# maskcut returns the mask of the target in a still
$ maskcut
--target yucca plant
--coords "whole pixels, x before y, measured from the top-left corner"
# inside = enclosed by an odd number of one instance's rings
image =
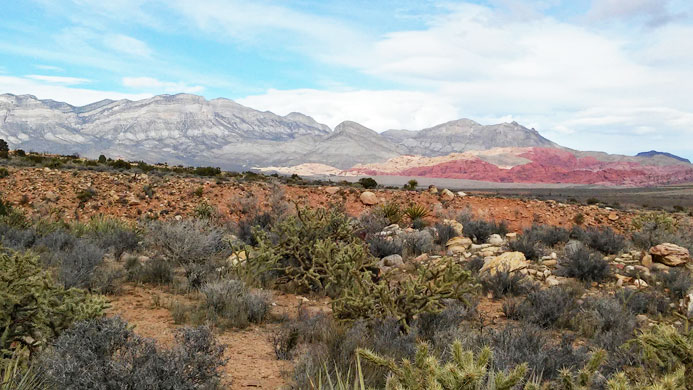
[[[335,374],[331,376],[326,364],[323,365],[323,370],[315,381],[311,380],[310,382],[311,390],[366,390],[363,374],[361,368],[360,357],[357,354],[356,359],[356,373],[353,380],[351,379],[351,370],[347,371],[345,375],[335,366]]]
[[[36,371],[31,366],[25,367],[25,357],[28,352],[24,349],[19,349],[14,351],[14,353],[11,358],[4,360],[0,360],[0,390],[31,390],[44,389],[45,387],[39,378]]]
[[[418,204],[412,204],[403,211],[412,221],[424,218],[430,214],[429,210],[425,206]]]
[[[380,214],[388,220],[392,224],[396,224],[400,223],[403,217],[403,212],[399,204],[393,202],[389,202],[382,205],[379,210]]]

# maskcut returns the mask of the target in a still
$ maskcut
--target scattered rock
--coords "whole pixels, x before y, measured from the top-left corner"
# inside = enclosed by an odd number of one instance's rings
[[[52,191],[47,191],[44,196],[44,199],[50,202],[56,202],[59,200],[59,196],[55,193]]]
[[[568,280],[568,278],[555,276],[553,275],[549,275],[545,280],[549,287],[550,286],[555,286],[566,283]]]
[[[517,238],[517,233],[513,232],[509,232],[511,233],[506,233],[505,237],[506,237],[507,240],[512,241],[516,240]]]
[[[644,254],[641,260],[641,265],[648,268],[648,269],[652,267],[653,263],[653,261],[652,257],[649,253],[645,253],[647,254]]]
[[[235,266],[247,260],[247,256],[246,251],[240,251],[230,255],[227,259],[227,262],[232,265]]]
[[[617,221],[619,218],[618,214],[614,212],[612,212],[608,215],[608,219],[612,221]]]
[[[360,201],[365,205],[374,205],[378,203],[378,199],[376,195],[372,192],[368,191],[366,191],[360,194]]]
[[[331,195],[335,194],[336,193],[340,190],[340,188],[336,186],[325,187],[325,192]]]
[[[649,252],[652,256],[654,262],[662,263],[668,266],[677,266],[684,265],[691,260],[689,252],[687,249],[671,243],[665,243],[652,247]]]
[[[557,264],[557,260],[553,259],[549,260],[546,260],[541,263],[544,265],[550,267],[555,267]]]
[[[458,237],[451,238],[446,244],[446,247],[459,246],[463,247],[465,249],[469,249],[472,245],[472,241],[470,238],[458,236]]]
[[[524,254],[520,252],[507,252],[498,256],[490,258],[479,271],[481,273],[487,272],[494,275],[498,270],[512,272],[524,269],[528,267],[529,263],[526,259]]]
[[[466,197],[467,195],[466,193],[462,191],[458,191],[456,194],[458,195],[456,196],[462,197]]]
[[[385,257],[381,259],[378,263],[378,267],[380,268],[381,272],[386,272],[394,268],[398,268],[404,266],[404,262],[400,254],[394,254]]]
[[[463,225],[459,222],[455,220],[447,219],[443,219],[443,224],[450,226],[453,228],[457,236],[462,236],[463,234]]]
[[[503,238],[499,235],[497,234],[494,234],[490,235],[487,241],[488,244],[495,245],[502,245],[504,242]]]
[[[664,272],[669,271],[671,267],[668,266],[660,263],[653,263],[651,267],[651,270],[657,272]]]
[[[445,199],[446,200],[450,200],[454,199],[455,195],[453,192],[448,189],[443,189],[441,192],[441,198]]]
[[[437,194],[438,192],[438,190],[436,186],[434,185],[429,185],[428,189],[429,193],[433,194]]]

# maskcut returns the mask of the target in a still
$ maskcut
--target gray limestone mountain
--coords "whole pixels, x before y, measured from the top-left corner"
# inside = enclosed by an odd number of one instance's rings
[[[543,137],[535,129],[528,129],[515,122],[484,126],[467,118],[448,122],[429,128],[417,131],[407,130],[390,130],[383,132],[382,136],[406,148],[409,154],[428,156],[442,156],[450,153],[490,149],[496,147],[559,147],[558,145]]]
[[[558,146],[537,133],[514,122],[487,126],[465,119],[450,122],[419,131],[390,130],[380,134],[354,122],[343,122],[333,130],[300,113],[291,113],[285,116],[255,110],[223,98],[210,100],[191,94],[161,95],[139,101],[121,100],[105,100],[80,107],[50,100],[40,100],[33,96],[4,94],[0,96],[0,138],[6,139],[12,148],[64,154],[78,153],[84,156],[95,157],[101,154],[133,160],[191,165],[210,165],[230,169],[244,169],[267,166],[287,166],[310,162],[326,164],[344,169],[359,163],[380,162],[402,154],[415,154],[429,156],[504,146]]]

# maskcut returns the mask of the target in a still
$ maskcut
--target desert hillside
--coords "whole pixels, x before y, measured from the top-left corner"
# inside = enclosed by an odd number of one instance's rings
[[[362,380],[367,387],[379,389],[399,382],[403,389],[416,389],[420,377],[431,383],[447,383],[449,374],[476,375],[477,384],[495,377],[510,388],[568,388],[573,385],[615,388],[619,384],[683,389],[690,384],[691,331],[685,327],[693,313],[691,211],[680,207],[670,211],[606,205],[593,198],[587,203],[471,195],[434,187],[382,188],[370,178],[356,183],[321,183],[293,177],[223,172],[212,169],[172,167],[56,156],[13,154],[0,167],[3,191],[0,210],[2,319],[10,333],[1,339],[3,358],[16,360],[31,355],[32,368],[11,381],[25,380],[34,385],[86,388],[98,378],[146,378],[159,387],[247,389],[333,389],[328,381],[343,381],[350,390]],[[650,353],[666,352],[667,366],[658,368]]]

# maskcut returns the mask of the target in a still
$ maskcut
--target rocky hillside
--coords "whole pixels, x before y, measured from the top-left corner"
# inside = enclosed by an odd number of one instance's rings
[[[466,179],[496,182],[633,185],[642,186],[693,181],[693,166],[687,160],[662,152],[646,152],[634,157],[568,150],[516,122],[485,126],[468,119],[460,119],[422,130],[390,130],[380,133],[348,120],[340,124],[334,130],[301,113],[291,113],[285,116],[255,110],[223,98],[210,100],[191,94],[162,95],[138,101],[120,100],[105,100],[81,107],[51,100],[40,100],[33,96],[0,95],[0,138],[7,140],[11,147],[31,151],[73,154],[94,158],[101,154],[133,161],[166,162],[173,164],[217,166],[229,170],[247,170],[252,168],[311,175],[380,175]]]
[[[187,94],[157,96],[139,101],[119,100],[105,100],[81,107],[51,100],[40,100],[33,96],[0,95],[0,135],[14,148],[65,154],[78,153],[92,158],[101,154],[128,159],[191,165],[213,165],[228,169],[243,169],[272,166],[288,166],[306,163],[320,163],[343,169],[359,164],[383,162],[390,158],[405,154],[437,156],[455,152],[484,149],[500,146],[556,146],[535,132],[515,123],[485,126],[466,119],[450,122],[422,131],[392,130],[380,134],[357,123],[345,121],[333,130],[298,112],[282,116],[255,110],[226,99],[207,100],[199,96]]]

